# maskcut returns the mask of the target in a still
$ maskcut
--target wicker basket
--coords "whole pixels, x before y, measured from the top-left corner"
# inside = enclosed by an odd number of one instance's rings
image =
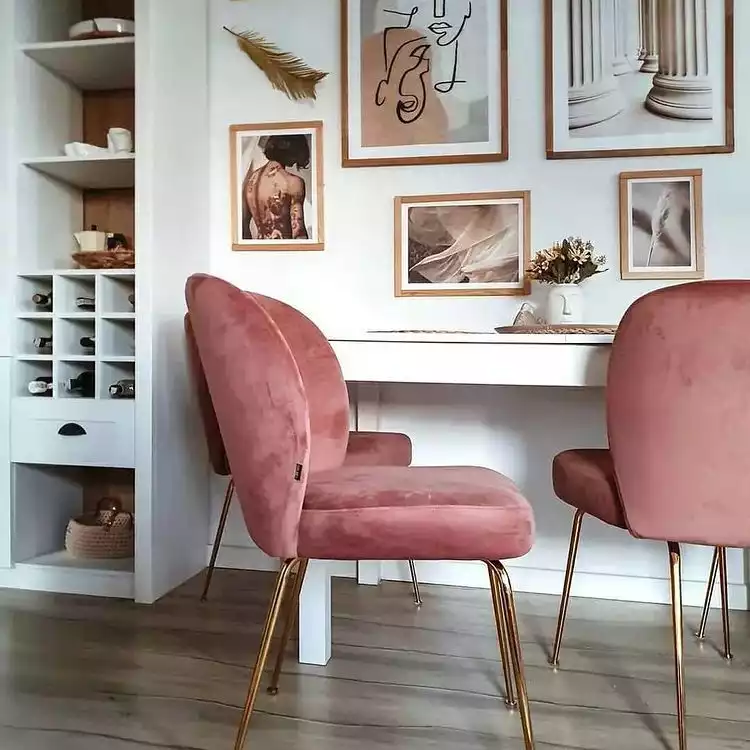
[[[121,502],[116,499],[104,498],[99,503],[95,512],[84,514],[70,520],[66,529],[65,542],[66,549],[73,557],[89,559],[110,559],[129,558],[134,556],[134,522],[132,514],[122,511]]]
[[[73,261],[81,267],[89,269],[108,269],[131,268],[135,268],[135,251],[131,249],[118,249],[113,250],[82,252],[77,252],[72,254]]]

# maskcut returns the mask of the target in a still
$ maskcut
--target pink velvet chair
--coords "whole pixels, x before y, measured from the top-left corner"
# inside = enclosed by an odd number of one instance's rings
[[[206,439],[211,467],[217,475],[229,478],[205,579],[201,600],[206,601],[234,492],[234,486],[223,442],[198,354],[190,319],[186,313],[184,323],[190,364]],[[370,432],[350,432],[344,464],[365,466],[378,465],[410,466],[412,457],[412,445],[408,436],[400,433]],[[298,345],[294,327],[301,331],[309,324],[309,320],[287,305],[258,295],[259,301],[265,302],[268,312],[275,318],[290,346]],[[409,564],[415,604],[421,606],[421,597],[414,562],[410,560]],[[314,356],[314,352],[302,351],[300,360],[310,355]],[[304,381],[306,367],[301,367]],[[311,361],[307,367],[315,367]]]
[[[653,292],[635,302],[625,315],[613,343],[607,386],[607,421],[610,449],[565,452],[555,459],[554,478],[557,495],[577,509],[553,661],[557,660],[581,518],[587,513],[628,530],[635,537],[667,542],[669,551],[676,678],[679,748],[686,749],[680,543],[689,543],[716,547],[711,579],[718,563],[722,586],[726,656],[730,656],[726,593],[726,547],[750,547],[750,487],[744,473],[750,432],[750,281],[710,281],[681,285]]]
[[[473,467],[344,466],[348,435],[348,400],[341,372],[321,367],[321,377],[304,380],[299,365],[277,322],[266,312],[269,305],[216,278],[198,274],[187,281],[186,298],[197,345],[248,531],[258,546],[269,555],[282,560],[234,748],[242,749],[282,603],[293,576],[311,559],[336,560],[484,560],[488,568],[508,701],[514,698],[510,674],[512,666],[526,750],[534,746],[512,588],[502,561],[527,554],[533,544],[534,522],[531,507],[509,479],[491,470]],[[322,334],[311,324],[314,335],[303,344],[316,350],[320,359],[335,363],[335,355]]]

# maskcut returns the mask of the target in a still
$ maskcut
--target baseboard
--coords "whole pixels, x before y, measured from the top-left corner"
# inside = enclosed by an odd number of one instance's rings
[[[572,596],[608,600],[666,604],[670,602],[669,579],[637,577],[584,572],[576,572],[573,581]],[[482,563],[469,562],[421,561],[416,563],[418,577],[421,583],[476,588],[489,588],[486,567]],[[509,562],[508,569],[516,592],[560,595],[563,582],[563,571],[531,568]],[[278,562],[254,547],[225,547],[221,548],[217,562],[217,567],[253,570],[278,570]],[[683,581],[683,601],[686,606],[703,606],[707,581]],[[382,580],[411,581],[407,563],[386,561],[382,563]],[[748,588],[743,584],[728,584],[730,609],[737,610],[748,610]],[[356,562],[330,562],[331,575],[338,577],[356,578]],[[718,591],[712,599],[712,607],[719,607]],[[207,560],[210,556],[210,547],[207,547]]]

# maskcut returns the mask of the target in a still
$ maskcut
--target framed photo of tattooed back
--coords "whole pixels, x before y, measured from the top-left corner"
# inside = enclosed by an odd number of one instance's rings
[[[244,124],[230,126],[230,179],[232,248],[239,251],[322,250],[324,246],[323,169],[322,121],[288,123]]]
[[[381,166],[502,161],[508,159],[508,85],[507,0],[342,0],[342,161],[344,167]]]

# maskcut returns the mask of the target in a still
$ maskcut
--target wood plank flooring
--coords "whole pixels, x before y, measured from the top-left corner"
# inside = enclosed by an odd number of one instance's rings
[[[0,591],[0,748],[18,750],[130,750],[173,748],[192,750],[231,750],[273,578],[270,574],[218,570],[209,603],[199,603],[200,578],[192,581],[153,607],[93,598]],[[408,584],[386,583],[376,589],[337,579],[334,583],[334,656],[327,668],[299,666],[290,650],[278,696],[271,698],[262,690],[246,748],[270,750],[379,750],[392,747],[413,750],[521,750],[518,715],[508,712],[499,697],[502,683],[488,592],[424,585],[422,610],[415,609]],[[677,748],[669,608],[572,599],[560,670],[554,673],[546,662],[557,609],[556,597],[517,596],[537,747],[621,750]],[[728,666],[719,655],[720,629],[718,613],[712,613],[708,642],[701,647],[689,633],[697,624],[699,611],[686,609],[687,706],[690,750],[750,750],[750,615],[732,613],[735,661]]]

